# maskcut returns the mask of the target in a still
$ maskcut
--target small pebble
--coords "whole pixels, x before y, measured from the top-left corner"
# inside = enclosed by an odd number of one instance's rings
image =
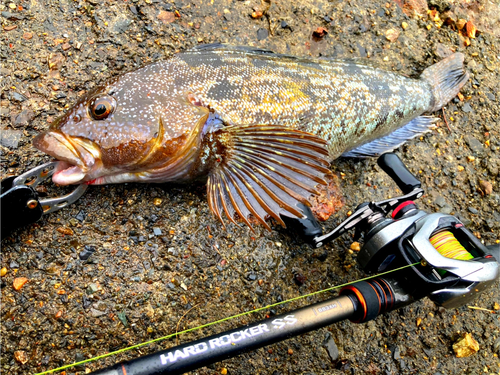
[[[14,100],[19,102],[23,102],[27,100],[28,99],[24,96],[16,92],[12,92],[11,97]]]
[[[322,38],[326,35],[328,34],[328,30],[322,27],[318,27],[313,33],[313,37],[314,36],[318,38]]]
[[[128,327],[128,323],[127,318],[125,312],[120,312],[116,314],[118,315],[117,316],[122,323],[125,327]]]
[[[59,70],[63,65],[65,61],[65,57],[60,53],[50,53],[48,57],[48,61],[49,69],[52,70]]]
[[[1,268],[0,272],[0,276],[3,277],[7,274],[8,271],[6,267],[2,267],[4,268]]]
[[[73,230],[67,227],[58,227],[57,230],[60,233],[66,235],[72,235],[74,234]]]
[[[332,337],[331,333],[327,333],[327,335],[324,340],[323,345],[327,351],[330,357],[333,362],[337,361],[339,357],[339,350],[335,342]]]
[[[290,347],[288,350],[288,354],[291,355],[293,354],[293,351]]]
[[[82,260],[87,260],[95,251],[96,250],[94,246],[89,245],[85,245],[84,250],[82,250],[79,254],[79,259]]]
[[[398,38],[400,34],[400,33],[398,30],[394,29],[390,29],[385,32],[386,39],[390,41],[391,42],[395,42]]]
[[[307,279],[307,277],[301,273],[295,273],[294,276],[294,281],[297,286],[302,286],[304,284]]]
[[[87,288],[87,293],[89,294],[93,294],[97,292],[98,290],[98,286],[94,283],[90,283]]]
[[[453,343],[453,349],[457,358],[461,358],[470,356],[474,354],[479,351],[479,346],[478,342],[474,339],[470,333],[466,333],[463,337],[458,340],[454,345]]]
[[[13,282],[13,288],[17,291],[19,291],[28,281],[28,279],[24,277],[18,277],[20,278],[15,278]]]
[[[25,351],[15,351],[14,353],[14,357],[16,361],[22,364],[24,364],[28,362],[28,356]]]
[[[263,12],[261,11],[254,11],[256,12],[252,12],[251,17],[255,19],[258,19],[262,17],[263,16]]]
[[[220,372],[221,374],[222,375],[227,375],[228,372],[226,368],[222,368]]]
[[[465,26],[466,26],[466,28],[467,36],[470,38],[475,39],[476,35],[476,28],[473,24],[472,21],[468,21]]]
[[[80,211],[75,217],[78,221],[83,222],[85,219],[85,213],[84,211]]]
[[[394,349],[393,358],[396,360],[400,360],[401,358],[401,350],[398,345]]]
[[[476,215],[479,213],[478,210],[472,207],[470,207],[468,208],[469,212],[470,212]]]
[[[33,35],[33,34],[29,32],[25,32],[23,35],[23,38],[27,40],[28,40],[32,39]]]
[[[469,103],[465,103],[462,108],[462,112],[463,111],[467,113],[471,112],[472,110],[472,109]]]
[[[360,243],[358,242],[354,242],[350,245],[350,249],[354,251],[360,251],[361,247],[360,248]]]
[[[259,28],[257,31],[257,39],[259,40],[263,40],[267,38],[269,34],[269,31],[265,28]]]
[[[402,30],[406,30],[408,27],[408,23],[404,22],[402,22],[401,27],[404,29]]]
[[[2,130],[0,133],[0,144],[5,147],[7,147],[13,149],[17,148],[21,139],[23,132],[19,130]]]
[[[459,30],[463,29],[467,22],[467,21],[463,19],[459,19],[455,24],[456,24],[458,30]]]
[[[155,198],[153,202],[154,205],[156,206],[160,206],[162,203],[162,199],[160,198]]]
[[[484,194],[488,195],[492,194],[493,190],[493,188],[491,183],[487,181],[481,180],[480,183],[481,190],[485,193]]]

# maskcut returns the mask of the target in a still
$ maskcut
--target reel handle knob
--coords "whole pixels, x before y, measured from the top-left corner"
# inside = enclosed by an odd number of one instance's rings
[[[290,217],[283,214],[280,215],[286,226],[288,228],[296,234],[303,240],[307,243],[314,247],[316,247],[315,239],[319,237],[324,233],[321,226],[314,216],[314,215],[310,208],[302,203],[299,203],[297,206],[303,211],[304,217],[302,218]]]
[[[394,181],[402,191],[405,195],[411,192],[415,189],[421,187],[421,183],[406,167],[396,154],[392,153],[385,153],[378,158],[377,163]]]

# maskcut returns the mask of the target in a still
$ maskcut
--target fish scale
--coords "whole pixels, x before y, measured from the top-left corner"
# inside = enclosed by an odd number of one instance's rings
[[[432,128],[435,119],[420,115],[439,109],[455,96],[469,78],[463,67],[463,55],[455,54],[425,70],[420,79],[413,79],[351,60],[307,59],[278,54],[254,48],[211,45],[196,48],[114,78],[86,94],[63,116],[54,122],[48,131],[39,135],[34,142],[35,146],[60,160],[53,177],[54,182],[61,184],[81,183],[100,184],[137,181],[142,182],[187,182],[195,180],[207,181],[208,204],[220,221],[224,213],[233,223],[238,218],[250,226],[252,216],[269,229],[266,220],[270,217],[283,224],[282,215],[296,217],[301,216],[300,203],[308,205],[309,195],[317,193],[316,185],[326,183],[329,162],[342,155],[358,157],[372,156],[389,151],[406,141]]]

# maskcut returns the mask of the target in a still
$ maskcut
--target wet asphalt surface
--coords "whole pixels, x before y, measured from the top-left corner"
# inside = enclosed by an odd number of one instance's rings
[[[202,43],[220,42],[261,47],[298,56],[365,58],[382,67],[415,77],[424,69],[453,50],[463,52],[471,79],[458,98],[445,107],[448,131],[441,111],[438,129],[396,150],[407,166],[421,180],[427,194],[418,202],[424,210],[455,214],[487,245],[500,241],[500,195],[499,184],[500,148],[500,52],[498,10],[492,2],[475,2],[468,7],[458,7],[457,2],[433,1],[441,16],[449,4],[451,19],[473,20],[479,32],[474,39],[463,37],[451,21],[438,28],[428,15],[411,15],[410,7],[426,1],[403,1],[407,15],[394,1],[325,1],[275,2],[269,8],[257,1],[58,1],[6,1],[1,4],[1,161],[2,177],[16,175],[51,159],[31,146],[32,138],[63,113],[79,95],[106,79]],[[36,373],[236,314],[366,276],[356,263],[356,252],[349,251],[354,238],[349,234],[315,251],[275,225],[273,233],[257,227],[256,232],[230,225],[225,231],[208,210],[204,185],[182,186],[126,184],[90,188],[76,204],[49,215],[35,224],[2,239],[1,371],[6,374]],[[446,310],[425,299],[365,324],[339,323],[193,372],[203,374],[500,374],[500,330],[498,313],[464,307]],[[331,230],[360,202],[381,200],[401,193],[373,161],[337,160],[332,166],[344,197],[344,207],[322,225]],[[326,298],[328,293],[219,325],[66,371],[66,375],[85,372],[234,327]],[[456,358],[451,346],[463,333],[471,333],[479,344],[479,352],[468,358]],[[472,304],[490,310],[500,302],[497,284]],[[13,289],[14,279],[24,277],[29,281],[18,291]],[[312,35],[319,26],[328,31],[321,38]],[[266,15],[255,20],[250,14],[261,11]],[[52,193],[50,183],[40,194]]]

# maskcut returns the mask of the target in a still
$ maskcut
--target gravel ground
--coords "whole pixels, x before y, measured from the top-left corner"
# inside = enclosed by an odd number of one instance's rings
[[[422,182],[427,194],[418,203],[425,210],[456,214],[487,245],[500,241],[499,157],[500,153],[500,27],[498,1],[429,1],[439,12],[426,15],[426,1],[320,1],[274,2],[268,9],[257,0],[241,1],[222,0],[36,1],[7,0],[0,5],[2,26],[0,51],[1,63],[2,175],[18,174],[51,159],[31,147],[32,138],[71,105],[80,94],[108,78],[201,43],[221,42],[262,47],[299,56],[365,58],[387,69],[414,76],[453,50],[464,52],[471,78],[458,97],[445,108],[449,131],[442,119],[436,130],[400,148],[397,153]],[[286,231],[278,228],[271,233],[258,228],[255,234],[232,225],[224,231],[208,210],[204,186],[124,185],[93,187],[76,203],[2,240],[1,371],[7,374],[36,373],[272,303],[365,276],[356,264],[356,254],[348,251],[353,239],[349,234],[322,249],[313,250],[290,237]],[[199,374],[410,374],[499,374],[500,332],[498,314],[464,307],[446,311],[426,299],[365,324],[340,323],[195,371]],[[398,195],[397,187],[372,161],[337,160],[333,165],[344,197],[344,207],[324,224],[326,230],[335,227],[357,203]],[[174,345],[175,338],[77,368],[66,370],[66,374],[82,373]],[[181,337],[178,342],[185,342],[300,306],[296,303]],[[455,358],[451,345],[464,333],[471,333],[479,344],[479,352],[468,358]],[[474,302],[477,307],[492,309],[499,302],[498,285]],[[474,39],[457,32],[458,19],[471,20],[479,32]],[[22,276],[29,280],[19,291],[13,289],[13,280]],[[328,31],[324,37],[312,36],[319,26]],[[262,18],[251,18],[251,13],[265,12]],[[339,355],[329,355],[335,345]],[[326,299],[325,295],[307,301]]]

